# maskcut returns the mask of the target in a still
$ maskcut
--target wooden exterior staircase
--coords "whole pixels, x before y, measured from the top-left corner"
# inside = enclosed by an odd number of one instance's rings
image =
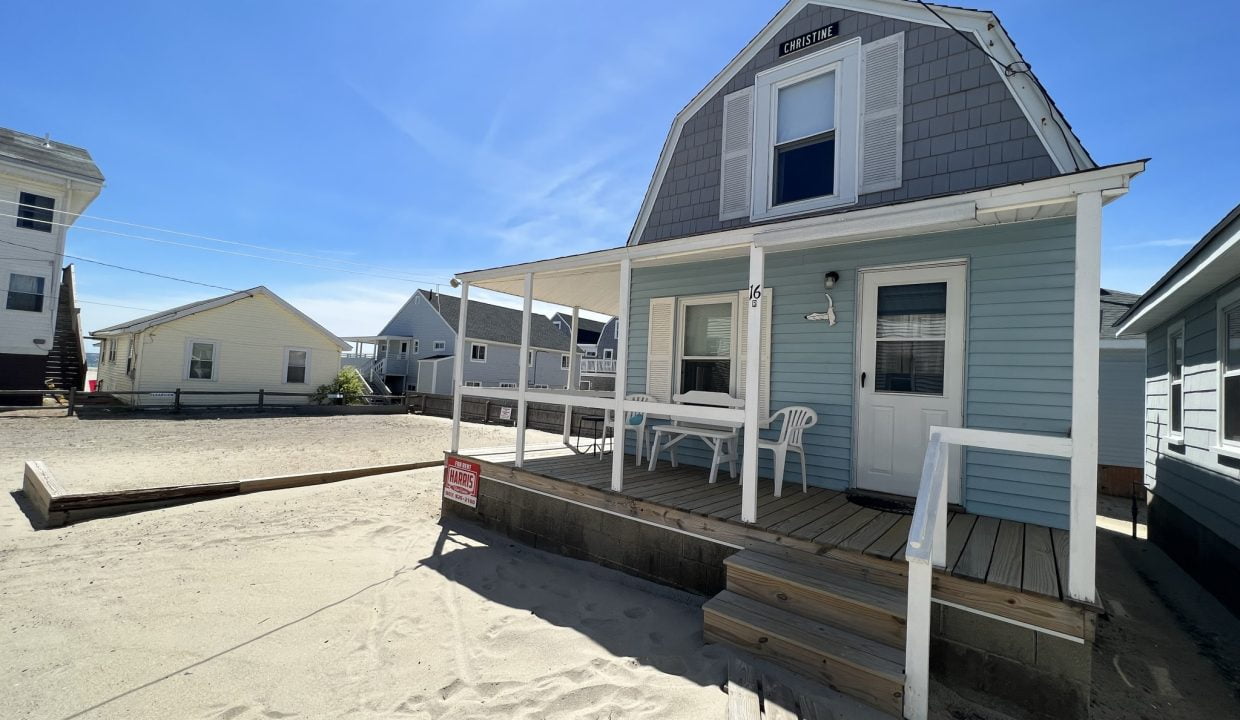
[[[746,549],[727,558],[726,589],[704,605],[704,634],[707,641],[726,644],[753,653],[853,697],[893,717],[903,717],[903,707],[907,593],[904,575],[835,558],[774,548],[771,554]]]
[[[85,389],[86,363],[79,314],[76,306],[74,268],[70,265],[64,268],[60,287],[53,343],[48,355],[44,373],[46,386],[56,390]]]

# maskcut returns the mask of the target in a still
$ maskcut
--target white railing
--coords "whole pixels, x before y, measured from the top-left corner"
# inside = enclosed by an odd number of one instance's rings
[[[931,600],[934,568],[945,568],[949,461],[952,445],[1071,458],[1073,445],[1069,438],[961,428],[931,427],[914,511],[904,556],[909,564],[907,608],[904,715],[909,720],[925,720],[928,716],[930,624]]]
[[[616,361],[612,359],[582,358],[580,361],[580,371],[583,373],[605,373],[614,374],[616,370]]]

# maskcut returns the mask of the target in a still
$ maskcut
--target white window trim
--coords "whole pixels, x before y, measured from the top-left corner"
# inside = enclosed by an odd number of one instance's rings
[[[1168,430],[1167,441],[1173,444],[1182,444],[1184,439],[1184,413],[1186,401],[1183,387],[1183,383],[1186,366],[1187,346],[1185,335],[1185,321],[1181,318],[1168,326],[1165,339],[1166,357],[1166,385],[1167,426]],[[1184,343],[1184,357],[1181,362],[1179,385],[1181,401],[1180,408],[1180,428],[1178,432],[1173,430],[1172,405],[1172,385],[1171,368],[1173,363],[1174,353],[1173,337],[1178,334]]]
[[[477,363],[486,363],[488,354],[487,344],[481,343],[471,342],[470,347],[470,361]],[[475,349],[480,347],[483,349],[482,358],[478,359],[474,357],[474,353]]]
[[[545,384],[533,384],[535,385],[531,385],[532,389],[549,389],[549,385]]]
[[[7,277],[8,283],[4,295],[5,305],[3,309],[6,312],[23,313],[29,315],[41,315],[49,310],[49,299],[50,279],[46,276],[24,272],[17,272],[10,270]],[[34,278],[42,281],[42,290],[39,296],[42,300],[40,310],[36,311],[8,307],[8,295],[12,291],[12,283],[14,276]],[[33,293],[20,293],[27,295],[33,295]]]
[[[499,388],[516,388],[516,382],[500,382],[498,385]]]
[[[858,197],[860,128],[860,68],[861,40],[854,39],[755,75],[754,120],[754,135],[752,147],[752,197],[751,220],[757,220],[787,216],[856,203]],[[835,72],[836,110],[835,135],[835,150],[836,174],[833,195],[807,199],[777,206],[772,205],[772,192],[775,132],[777,125],[778,89],[828,72]]]
[[[698,356],[685,356],[683,352],[686,325],[685,318],[686,307],[694,305],[729,304],[731,309],[730,334],[729,375],[728,394],[734,396],[737,385],[736,373],[739,362],[739,349],[737,345],[737,294],[733,292],[717,294],[676,297],[676,317],[673,382],[672,386],[673,394],[680,394],[683,361],[687,359],[720,359]]]
[[[465,387],[482,387],[481,382],[477,381],[465,381],[464,384]]]
[[[561,357],[561,369],[568,370],[570,367],[570,356],[564,353]]]
[[[310,374],[312,351],[310,348],[292,346],[283,348],[283,360],[281,378],[281,383],[288,385],[306,385],[310,384]],[[289,358],[289,354],[293,351],[300,351],[306,353],[305,376],[305,380],[300,383],[291,382],[288,380]]]
[[[408,353],[410,344],[412,348],[412,353],[417,354],[419,351],[419,340],[415,339],[408,345],[407,344],[405,352]],[[407,343],[410,341],[403,341]]]
[[[220,341],[211,339],[191,337],[186,339],[184,348],[183,379],[190,382],[218,382],[219,376],[220,354]],[[190,364],[192,357],[192,349],[194,344],[212,344],[212,374],[210,378],[190,378]],[[134,344],[131,339],[131,352]]]
[[[614,359],[614,353],[613,349],[609,348],[604,348],[602,359]]]
[[[125,375],[132,379],[136,378],[137,352],[136,353],[138,335],[134,334],[129,337],[127,350]],[[215,354],[213,350],[213,373],[214,371],[214,360]]]
[[[1224,437],[1225,423],[1225,379],[1229,376],[1240,376],[1240,367],[1227,372],[1226,367],[1227,343],[1227,330],[1225,316],[1225,311],[1240,306],[1240,287],[1218,298],[1216,305],[1216,338],[1217,390],[1216,441],[1214,449],[1217,453],[1234,458],[1240,458],[1240,442],[1228,440]]]
[[[439,351],[446,350],[446,341],[441,340],[433,341],[433,351]]]

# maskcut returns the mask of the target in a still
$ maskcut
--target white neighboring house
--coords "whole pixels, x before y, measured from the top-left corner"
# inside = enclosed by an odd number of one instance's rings
[[[127,396],[127,392],[199,391],[252,393],[262,389],[269,392],[308,393],[331,381],[340,371],[340,352],[350,346],[265,287],[259,287],[181,306],[95,331],[91,338],[101,340],[98,378],[100,391],[112,393],[123,402],[144,405],[171,404],[171,397]],[[183,395],[182,404],[256,403],[256,397],[240,394],[236,397]],[[279,397],[279,404],[306,403],[307,398]]]
[[[49,378],[54,384],[80,386],[80,378],[75,376],[62,383],[60,377],[48,371],[49,359],[56,341],[62,282],[66,274],[62,270],[66,230],[100,193],[104,178],[86,150],[0,127],[0,287],[3,297],[0,306],[0,389],[42,389]],[[66,317],[64,343],[74,348],[61,348],[66,369],[82,363],[81,341],[72,330],[76,317]],[[67,312],[72,312],[72,298],[68,298]]]

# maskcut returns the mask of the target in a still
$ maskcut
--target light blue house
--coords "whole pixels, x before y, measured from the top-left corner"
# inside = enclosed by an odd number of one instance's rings
[[[1126,193],[1145,161],[1101,165],[1089,155],[993,13],[894,0],[793,0],[676,115],[627,242],[613,249],[457,274],[465,295],[472,286],[616,317],[615,391],[491,390],[454,385],[457,398],[488,397],[580,407],[631,419],[710,426],[739,446],[739,482],[682,486],[686,465],[710,466],[718,453],[692,429],[677,449],[680,467],[637,471],[623,453],[613,454],[610,481],[599,483],[596,464],[577,473],[564,463],[540,471],[519,435],[510,466],[475,457],[494,506],[514,487],[544,496],[562,486],[562,523],[585,534],[521,525],[533,518],[479,505],[468,515],[488,524],[557,548],[592,542],[591,520],[577,520],[581,503],[667,531],[645,557],[631,547],[573,550],[651,577],[717,591],[713,566],[700,571],[702,543],[784,558],[794,549],[807,578],[852,573],[827,564],[846,557],[893,572],[900,638],[873,673],[894,685],[850,684],[833,640],[812,648],[822,662],[803,664],[801,651],[764,644],[788,596],[741,600],[729,564],[726,590],[707,605],[707,637],[768,654],[889,709],[892,701],[909,717],[923,717],[930,637],[938,637],[936,670],[957,685],[1000,695],[1030,688],[1030,714],[1072,717],[1088,713],[1091,608],[1095,608],[1095,507],[1099,458],[1100,254],[1103,207]],[[951,676],[972,661],[990,667],[1005,649],[976,646],[982,631],[948,639],[932,621],[931,610],[962,616],[955,628],[996,619],[1013,642],[1068,643],[1078,665],[1017,657],[1011,675]],[[802,492],[798,466],[776,496],[772,455],[758,446],[782,432],[771,416],[794,405],[809,408],[818,419],[804,434],[808,487]],[[782,609],[824,623],[813,606]],[[853,633],[851,620],[835,618],[831,633]],[[668,547],[692,549],[662,565]],[[1049,620],[1071,616],[1071,628]]]
[[[1121,337],[1145,335],[1145,448],[1144,479],[1149,492],[1149,537],[1238,615],[1240,611],[1240,587],[1235,580],[1240,571],[1240,209],[1238,205],[1200,240],[1170,271],[1154,284],[1116,324]]]
[[[384,387],[396,394],[413,391],[436,394],[451,394],[460,298],[426,290],[417,290],[376,335],[346,337],[358,349],[345,355],[343,364],[355,366],[372,387]],[[475,387],[513,388],[518,383],[522,311],[472,300],[470,310],[475,319],[465,343],[464,381]],[[559,332],[546,317],[535,315],[531,318],[532,343],[526,353],[529,384],[544,388],[564,388],[568,380],[568,369],[572,353],[567,335]]]

